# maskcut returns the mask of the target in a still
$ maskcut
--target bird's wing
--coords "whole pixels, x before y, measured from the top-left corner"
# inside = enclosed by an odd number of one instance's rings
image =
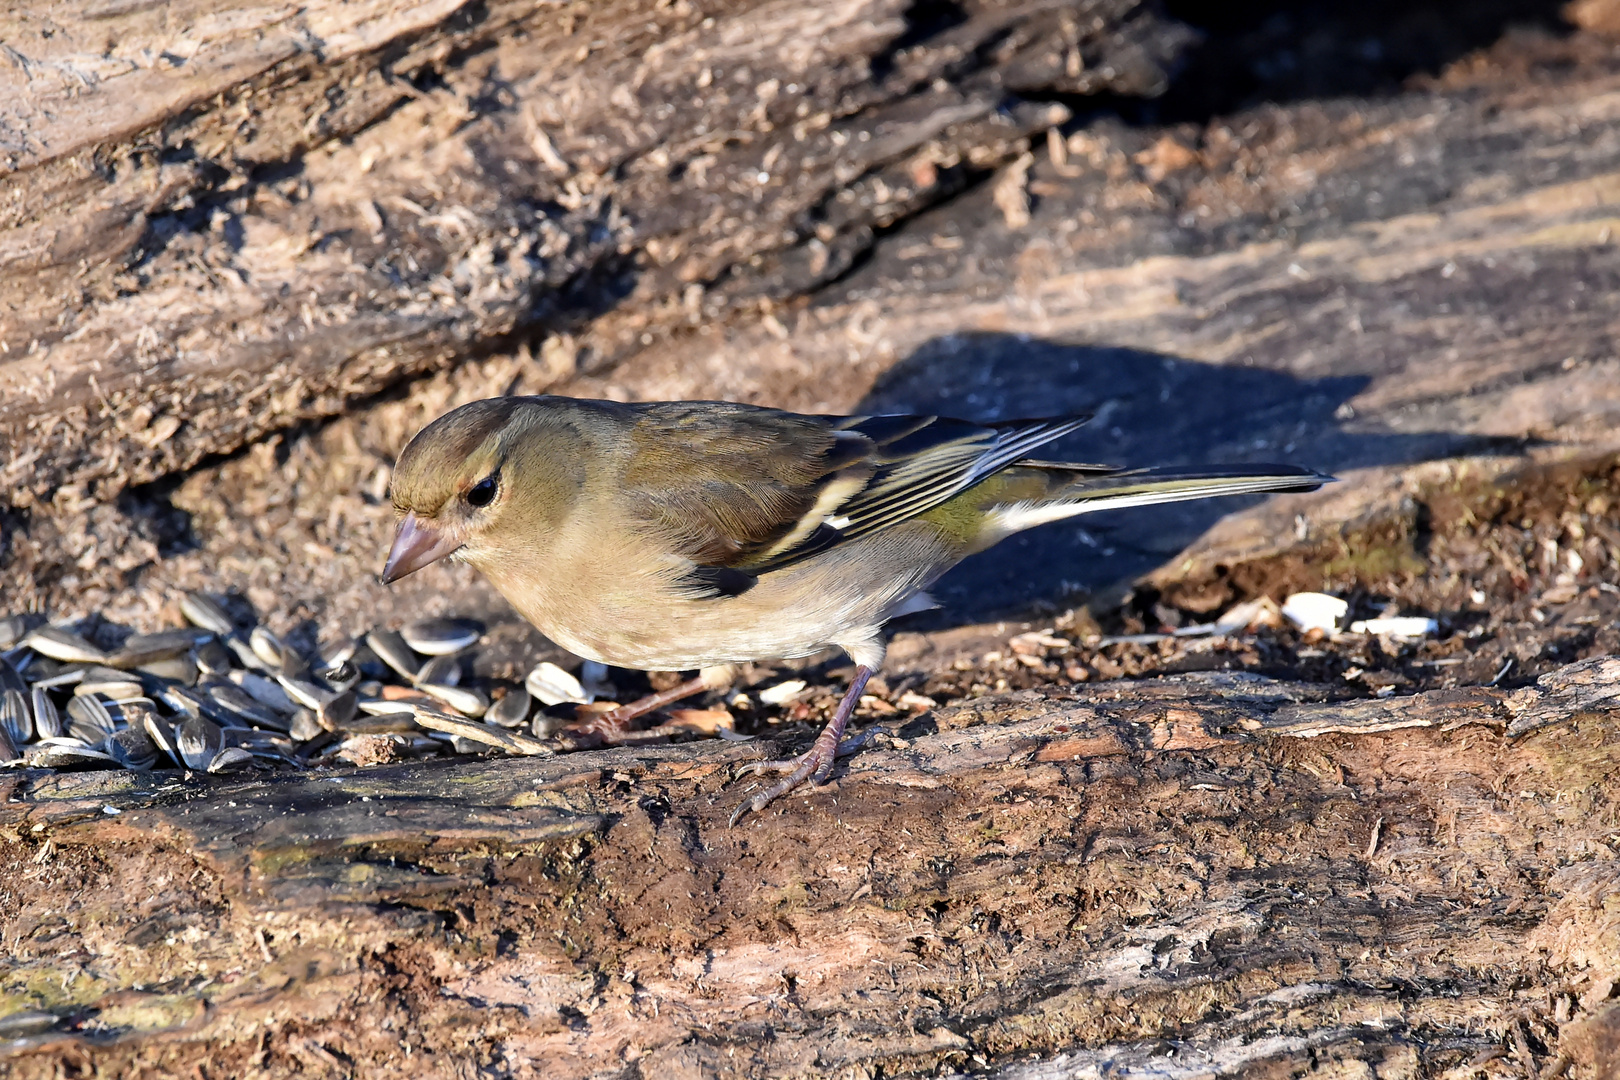
[[[626,492],[641,515],[698,566],[691,585],[707,595],[735,594],[751,586],[754,577],[926,512],[1085,422],[1086,417],[981,424],[930,416],[809,416],[739,405],[705,402],[646,405],[634,430],[635,451],[624,477]]]

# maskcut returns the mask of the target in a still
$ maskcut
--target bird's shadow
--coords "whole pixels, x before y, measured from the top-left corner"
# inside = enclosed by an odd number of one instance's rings
[[[1347,403],[1370,381],[1361,375],[1300,378],[1277,371],[1209,364],[1131,348],[1069,344],[1013,334],[953,334],[930,341],[886,372],[856,409],[860,413],[934,413],[981,421],[1090,412],[1095,418],[1077,432],[1039,451],[1040,457],[1132,466],[1274,462],[1309,466],[1328,473],[1369,466],[1410,463],[1465,454],[1492,452],[1502,441],[1451,432],[1394,433],[1357,419]],[[1099,513],[1022,532],[953,569],[931,590],[942,608],[906,619],[906,627],[919,630],[1035,614],[1044,606],[1078,603],[1103,587],[1147,573],[1169,560],[1225,515],[1265,498],[1249,495]]]

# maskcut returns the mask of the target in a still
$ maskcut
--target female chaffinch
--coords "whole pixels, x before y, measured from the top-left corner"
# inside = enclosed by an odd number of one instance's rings
[[[1310,491],[1332,478],[1286,464],[1134,469],[1032,459],[1031,451],[1078,428],[1088,417],[979,423],[932,416],[815,416],[728,402],[623,403],[540,396],[487,399],[463,405],[426,426],[399,455],[391,495],[400,521],[382,577],[388,583],[447,556],[472,564],[528,621],[569,651],[604,664],[647,670],[701,670],[700,677],[612,712],[597,723],[613,726],[687,695],[727,683],[736,662],[803,657],[837,645],[857,664],[849,691],[811,748],[797,760],[769,764],[789,774],[739,807],[733,822],[810,779],[825,780],[865,683],[884,661],[883,624],[898,615],[932,606],[924,590],[957,562],[1025,528],[1092,511],[1242,493]]]

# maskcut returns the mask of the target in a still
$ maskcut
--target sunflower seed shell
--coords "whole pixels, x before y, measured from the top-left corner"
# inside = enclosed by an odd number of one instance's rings
[[[355,688],[360,680],[360,672],[351,662],[343,661],[318,673],[315,677],[333,691],[338,693]]]
[[[143,726],[148,736],[158,748],[176,764],[183,764],[181,757],[175,743],[175,729],[166,719],[157,714],[155,710],[145,717]]]
[[[187,630],[132,635],[123,645],[109,657],[108,663],[119,668],[130,668],[183,655],[191,649],[197,639],[197,631]]]
[[[32,631],[20,643],[45,657],[69,663],[105,663],[109,655],[81,636],[58,627],[46,626]]]
[[[227,648],[243,666],[249,669],[262,672],[269,672],[270,668],[251,647],[247,641],[239,636],[233,635],[223,639]]]
[[[357,643],[354,638],[344,635],[318,646],[317,655],[321,669],[330,669],[352,660],[357,648]]]
[[[143,729],[131,727],[114,733],[104,740],[101,750],[120,765],[135,771],[148,771],[157,763],[158,747]]]
[[[211,774],[222,774],[240,771],[252,765],[253,755],[248,751],[238,747],[229,747],[221,750],[210,760],[206,767],[206,771]]]
[[[537,738],[545,739],[553,736],[567,723],[565,719],[553,716],[543,711],[536,714],[530,726],[531,733]]]
[[[81,666],[74,666],[32,679],[32,686],[45,689],[54,689],[66,686],[75,686],[83,680],[87,669]]]
[[[284,676],[279,679],[279,683],[294,704],[305,708],[316,709],[334,696],[333,692],[308,680],[288,678]]]
[[[7,689],[0,697],[0,727],[11,743],[15,757],[15,748],[31,740],[34,734],[34,724],[27,698],[15,689]]]
[[[116,679],[97,678],[81,680],[74,689],[74,697],[94,695],[114,701],[142,696],[142,685],[138,682],[122,676]]]
[[[0,650],[8,650],[16,646],[28,632],[31,628],[31,623],[27,615],[15,615],[0,619]]]
[[[410,733],[420,731],[414,712],[395,711],[376,715],[356,715],[335,726],[333,730],[345,735]]]
[[[555,705],[567,702],[588,703],[593,699],[577,678],[551,662],[543,662],[531,671],[524,682],[529,692],[544,705]]]
[[[0,690],[13,689],[26,692],[28,688],[28,684],[23,678],[21,673],[7,660],[0,658]]]
[[[48,694],[43,688],[36,686],[31,691],[30,697],[35,731],[39,737],[43,738],[59,736],[62,731],[62,724],[59,712]]]
[[[321,727],[315,712],[307,708],[299,707],[293,715],[289,730],[289,735],[295,742],[307,742],[318,737],[324,733],[325,729]]]
[[[116,729],[116,724],[104,701],[100,697],[90,696],[74,696],[67,704],[67,712],[70,719],[78,723],[100,731],[103,737]]]
[[[469,620],[434,618],[415,621],[402,628],[401,637],[410,648],[423,655],[438,656],[456,653],[476,643],[483,633],[483,626]]]
[[[216,683],[209,688],[209,695],[214,702],[240,721],[286,731],[288,721],[257,702],[244,691],[232,683]]]
[[[520,686],[514,688],[499,700],[493,703],[486,713],[485,718],[487,722],[503,728],[512,729],[520,727],[527,721],[532,704],[532,697],[526,688]]]
[[[278,680],[273,680],[257,673],[234,670],[228,674],[227,678],[258,703],[283,714],[290,715],[297,706]]]
[[[477,718],[483,716],[489,706],[489,699],[480,691],[428,683],[421,683],[418,688],[465,716]]]
[[[414,680],[421,666],[400,634],[392,630],[378,629],[367,634],[366,643],[373,654],[396,672],[409,680]]]
[[[183,595],[180,601],[181,612],[193,624],[221,636],[230,635],[236,631],[234,622],[218,602],[206,594],[198,592],[190,592]]]
[[[161,679],[180,683],[184,685],[195,685],[199,675],[198,665],[190,654],[181,655],[137,665],[136,670],[141,673]]]
[[[197,668],[205,674],[226,675],[232,668],[230,651],[217,639],[211,638],[197,645],[193,653]]]
[[[189,717],[176,728],[175,744],[184,765],[192,770],[205,770],[218,752],[222,744],[222,731],[210,721],[197,717]]]
[[[340,730],[343,725],[356,717],[358,701],[357,695],[351,690],[330,698],[317,707],[316,716],[319,724],[324,730],[333,731]]]
[[[426,662],[419,670],[416,679],[419,685],[423,683],[430,683],[440,686],[458,686],[461,679],[461,671],[459,663],[453,655],[438,655]]]
[[[283,667],[283,645],[276,636],[263,626],[255,626],[249,634],[249,643],[251,650],[266,667],[278,671]]]
[[[86,746],[45,745],[28,756],[28,762],[32,767],[58,769],[67,768],[104,767],[117,764],[109,754]]]

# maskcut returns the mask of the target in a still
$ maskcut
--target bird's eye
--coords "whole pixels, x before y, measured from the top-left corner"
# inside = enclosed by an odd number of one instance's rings
[[[483,507],[489,505],[495,497],[497,490],[497,477],[492,474],[481,481],[468,490],[465,497],[468,504],[475,507]]]

